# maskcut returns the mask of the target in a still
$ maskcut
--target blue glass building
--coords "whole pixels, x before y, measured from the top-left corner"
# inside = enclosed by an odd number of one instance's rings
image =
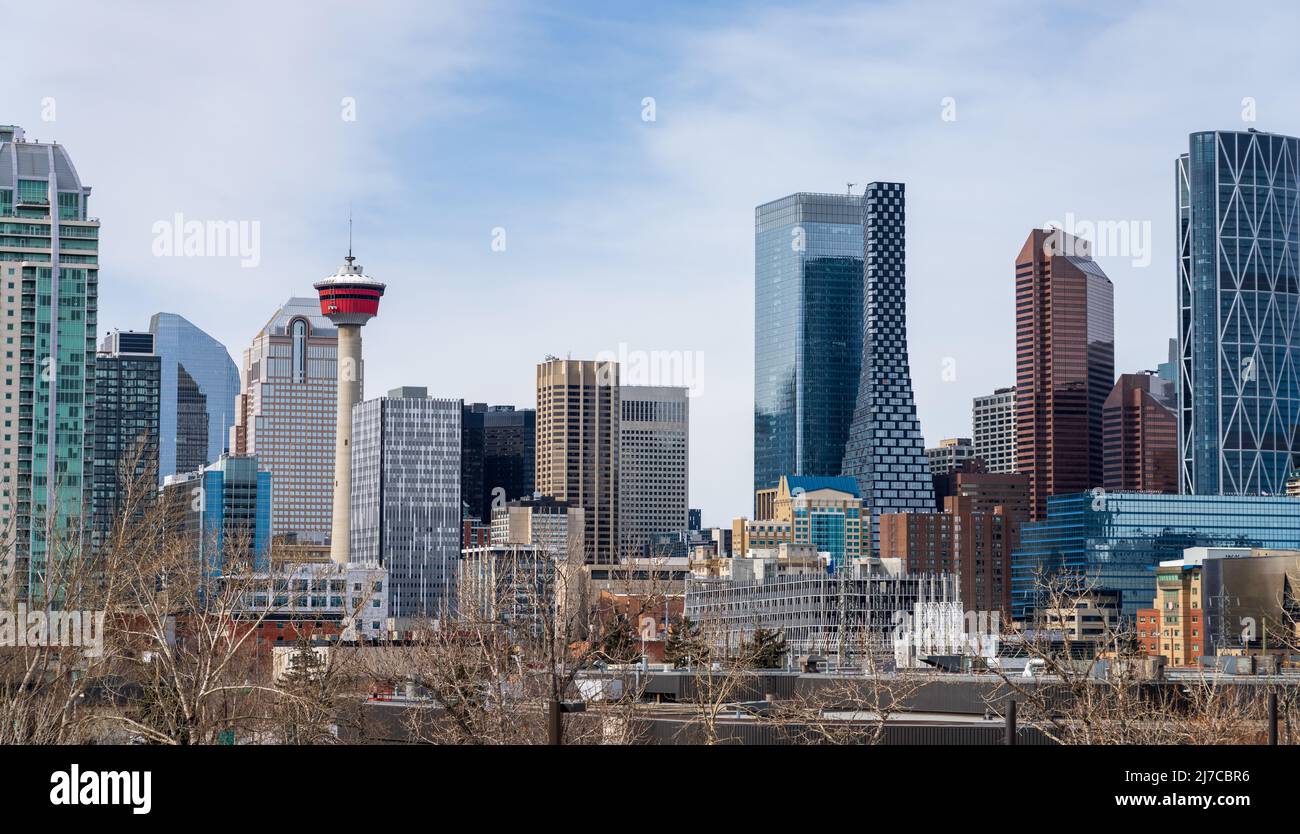
[[[1012,613],[1016,620],[1031,619],[1038,600],[1038,576],[1069,575],[1089,577],[1099,590],[1119,590],[1124,617],[1133,618],[1138,609],[1151,606],[1156,587],[1155,570],[1161,560],[1181,559],[1186,547],[1254,547],[1284,549],[1300,548],[1300,499],[1277,496],[1214,496],[1141,493],[1109,493],[1099,491],[1052,496],[1047,499],[1047,519],[1022,526],[1020,544],[1013,552],[1011,574]]]
[[[229,432],[235,421],[235,403],[241,388],[238,371],[225,346],[180,315],[169,313],[157,313],[150,320],[150,331],[155,335],[155,351],[162,359],[160,410],[159,480],[178,472],[186,472],[218,460],[229,445]]]
[[[1253,131],[1193,133],[1189,151],[1175,163],[1178,222],[1179,358],[1179,431],[1181,492],[1198,494],[1282,494],[1287,476],[1300,462],[1300,330],[1297,284],[1300,279],[1300,139]]]
[[[165,481],[164,492],[172,506],[182,508],[185,534],[193,538],[205,575],[216,576],[222,575],[227,548],[247,548],[253,559],[256,572],[268,571],[271,539],[271,473],[260,468],[256,457],[222,455],[216,462],[198,471],[170,476]]]
[[[756,207],[755,250],[755,358],[754,489],[772,489],[783,475],[839,475],[860,376],[863,331],[862,198],[857,195],[799,193]]]
[[[902,183],[872,182],[864,189],[862,218],[864,254],[864,325],[860,380],[849,435],[845,445],[841,474],[857,478],[864,513],[870,516],[871,554],[879,553],[879,517],[881,513],[930,512],[934,509],[933,485],[912,391],[907,343],[905,289],[905,189]]]

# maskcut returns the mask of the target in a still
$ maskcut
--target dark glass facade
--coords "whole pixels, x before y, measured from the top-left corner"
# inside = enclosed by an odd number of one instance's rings
[[[513,406],[492,406],[482,403],[468,403],[463,406],[461,466],[461,494],[470,514],[483,521],[490,520],[494,497],[499,499],[498,504],[532,496],[535,489],[536,413],[534,409],[517,409]]]
[[[873,182],[865,187],[862,216],[864,251],[864,328],[861,343],[860,379],[856,394],[856,403],[842,461],[842,474],[857,479],[864,515],[869,515],[871,554],[878,553],[880,542],[879,521],[881,513],[924,512],[935,510],[933,486],[911,385],[906,323],[905,190],[903,183]]]
[[[1024,525],[1012,559],[1012,615],[1019,620],[1030,619],[1039,600],[1038,571],[1047,576],[1062,574],[1089,577],[1100,589],[1120,592],[1123,613],[1131,621],[1140,608],[1149,608],[1156,590],[1156,568],[1160,561],[1180,559],[1187,547],[1255,547],[1279,549],[1300,548],[1300,499],[1277,496],[1213,496],[1097,492],[1050,496],[1045,520]]]
[[[133,479],[153,475],[158,464],[161,359],[152,353],[152,334],[112,334],[118,338],[115,347],[97,355],[95,370],[95,420],[93,474],[93,542],[97,547],[111,531],[120,512],[125,489],[130,488]],[[137,485],[152,495],[154,483],[152,479],[148,485]]]
[[[207,399],[200,387],[184,366],[178,363],[175,369],[175,462],[178,471],[187,472],[202,468],[208,463],[209,441],[209,416],[207,408]]]
[[[862,196],[798,193],[757,207],[755,237],[755,346],[754,489],[774,488],[782,475],[836,475],[840,471],[860,378],[863,327]]]
[[[1286,477],[1300,462],[1300,328],[1297,285],[1300,279],[1300,139],[1248,131],[1195,133],[1190,136],[1190,149],[1176,163],[1179,317],[1179,443],[1181,492],[1200,494],[1283,494]]]

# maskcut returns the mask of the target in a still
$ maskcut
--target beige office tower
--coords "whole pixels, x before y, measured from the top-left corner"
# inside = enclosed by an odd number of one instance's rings
[[[622,560],[660,555],[651,550],[652,535],[669,533],[685,533],[688,528],[689,405],[687,387],[625,386],[620,388],[619,452],[620,472],[619,502],[620,552]]]
[[[618,551],[619,429],[619,369],[617,363],[549,358],[537,366],[536,487],[538,494],[562,500],[583,510],[585,562],[602,564],[615,563]]]
[[[298,543],[325,543],[331,533],[335,459],[337,396],[337,329],[321,312],[318,298],[296,297],[285,303],[259,332],[243,355],[240,392],[236,404],[236,423],[231,432],[231,448],[234,455],[256,455],[260,465],[272,474],[272,536],[292,535]]]

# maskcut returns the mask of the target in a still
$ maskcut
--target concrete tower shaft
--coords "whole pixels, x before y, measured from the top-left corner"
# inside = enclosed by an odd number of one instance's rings
[[[337,400],[333,503],[331,530],[331,562],[341,565],[348,565],[350,551],[352,479],[351,475],[352,409],[362,398],[363,378],[361,327],[377,314],[380,300],[386,285],[365,275],[362,268],[350,253],[336,274],[314,285],[320,296],[321,312],[336,325],[338,332],[337,355]]]

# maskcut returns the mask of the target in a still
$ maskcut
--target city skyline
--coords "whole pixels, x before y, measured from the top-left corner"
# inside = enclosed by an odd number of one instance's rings
[[[532,406],[533,369],[546,353],[586,358],[617,349],[700,351],[707,373],[692,406],[692,500],[712,526],[746,513],[752,499],[750,411],[753,206],[796,191],[841,191],[846,181],[904,181],[909,191],[909,349],[917,408],[927,444],[970,433],[969,401],[1014,381],[1012,337],[973,342],[957,335],[963,316],[1011,332],[1015,246],[1046,220],[1150,223],[1145,253],[1099,257],[1116,286],[1117,373],[1154,367],[1176,329],[1174,220],[1169,191],[1170,166],[1193,132],[1214,129],[1300,133],[1296,92],[1286,85],[1300,62],[1282,32],[1242,19],[1199,19],[1168,3],[1121,11],[951,11],[938,19],[896,6],[797,12],[765,7],[739,21],[732,8],[623,11],[597,23],[589,6],[558,14],[502,3],[499,14],[386,9],[365,20],[304,21],[287,10],[263,9],[258,32],[230,31],[241,66],[218,59],[233,45],[162,11],[125,36],[122,62],[95,62],[74,47],[55,78],[38,62],[20,62],[0,83],[9,122],[24,125],[30,138],[64,142],[95,189],[94,213],[105,222],[98,331],[141,326],[159,308],[183,314],[238,355],[273,302],[306,291],[344,252],[348,203],[353,201],[358,252],[386,276],[396,303],[366,349],[385,366],[370,379],[370,395],[403,384],[423,384],[439,396]],[[184,219],[261,222],[259,266],[242,268],[238,258],[156,256],[154,225]],[[472,368],[412,348],[425,328],[484,343]],[[1095,110],[1115,115],[1076,132],[1048,131],[1023,105],[1031,99],[1078,114]],[[183,49],[211,60],[182,61],[161,85],[132,78],[133,51],[151,59]],[[843,48],[872,30],[918,46],[908,55],[892,45],[874,52]],[[102,32],[100,11],[65,21],[71,46]],[[358,57],[336,65],[320,56],[341,52],[387,56],[382,79]],[[1212,48],[1224,57],[1214,66],[1181,63],[1177,54]],[[556,66],[555,80],[524,79],[518,70],[534,60]],[[565,48],[595,33],[609,42],[577,60]],[[1155,28],[1181,45],[1152,48],[1141,33]],[[287,59],[308,68],[291,82],[272,70]],[[795,22],[816,37],[791,43],[781,36]],[[262,141],[285,142],[302,153],[263,153]],[[592,311],[612,306],[628,314],[594,321]],[[340,118],[346,97],[355,98],[356,122]],[[1058,35],[1077,39],[1075,51],[1053,49]],[[914,60],[929,68],[913,78],[898,74]],[[268,300],[252,308],[242,298],[253,288]],[[491,321],[497,336],[483,341],[475,326]],[[496,228],[505,230],[506,250],[491,249]],[[655,121],[642,121],[646,97],[654,98]],[[139,165],[141,138],[149,139],[149,165]],[[744,311],[722,328],[718,310]],[[40,11],[18,8],[15,26]],[[1243,122],[1249,96],[1258,121]],[[523,119],[527,142],[509,130]],[[116,84],[122,97],[93,95]],[[956,120],[943,120],[948,97]]]

